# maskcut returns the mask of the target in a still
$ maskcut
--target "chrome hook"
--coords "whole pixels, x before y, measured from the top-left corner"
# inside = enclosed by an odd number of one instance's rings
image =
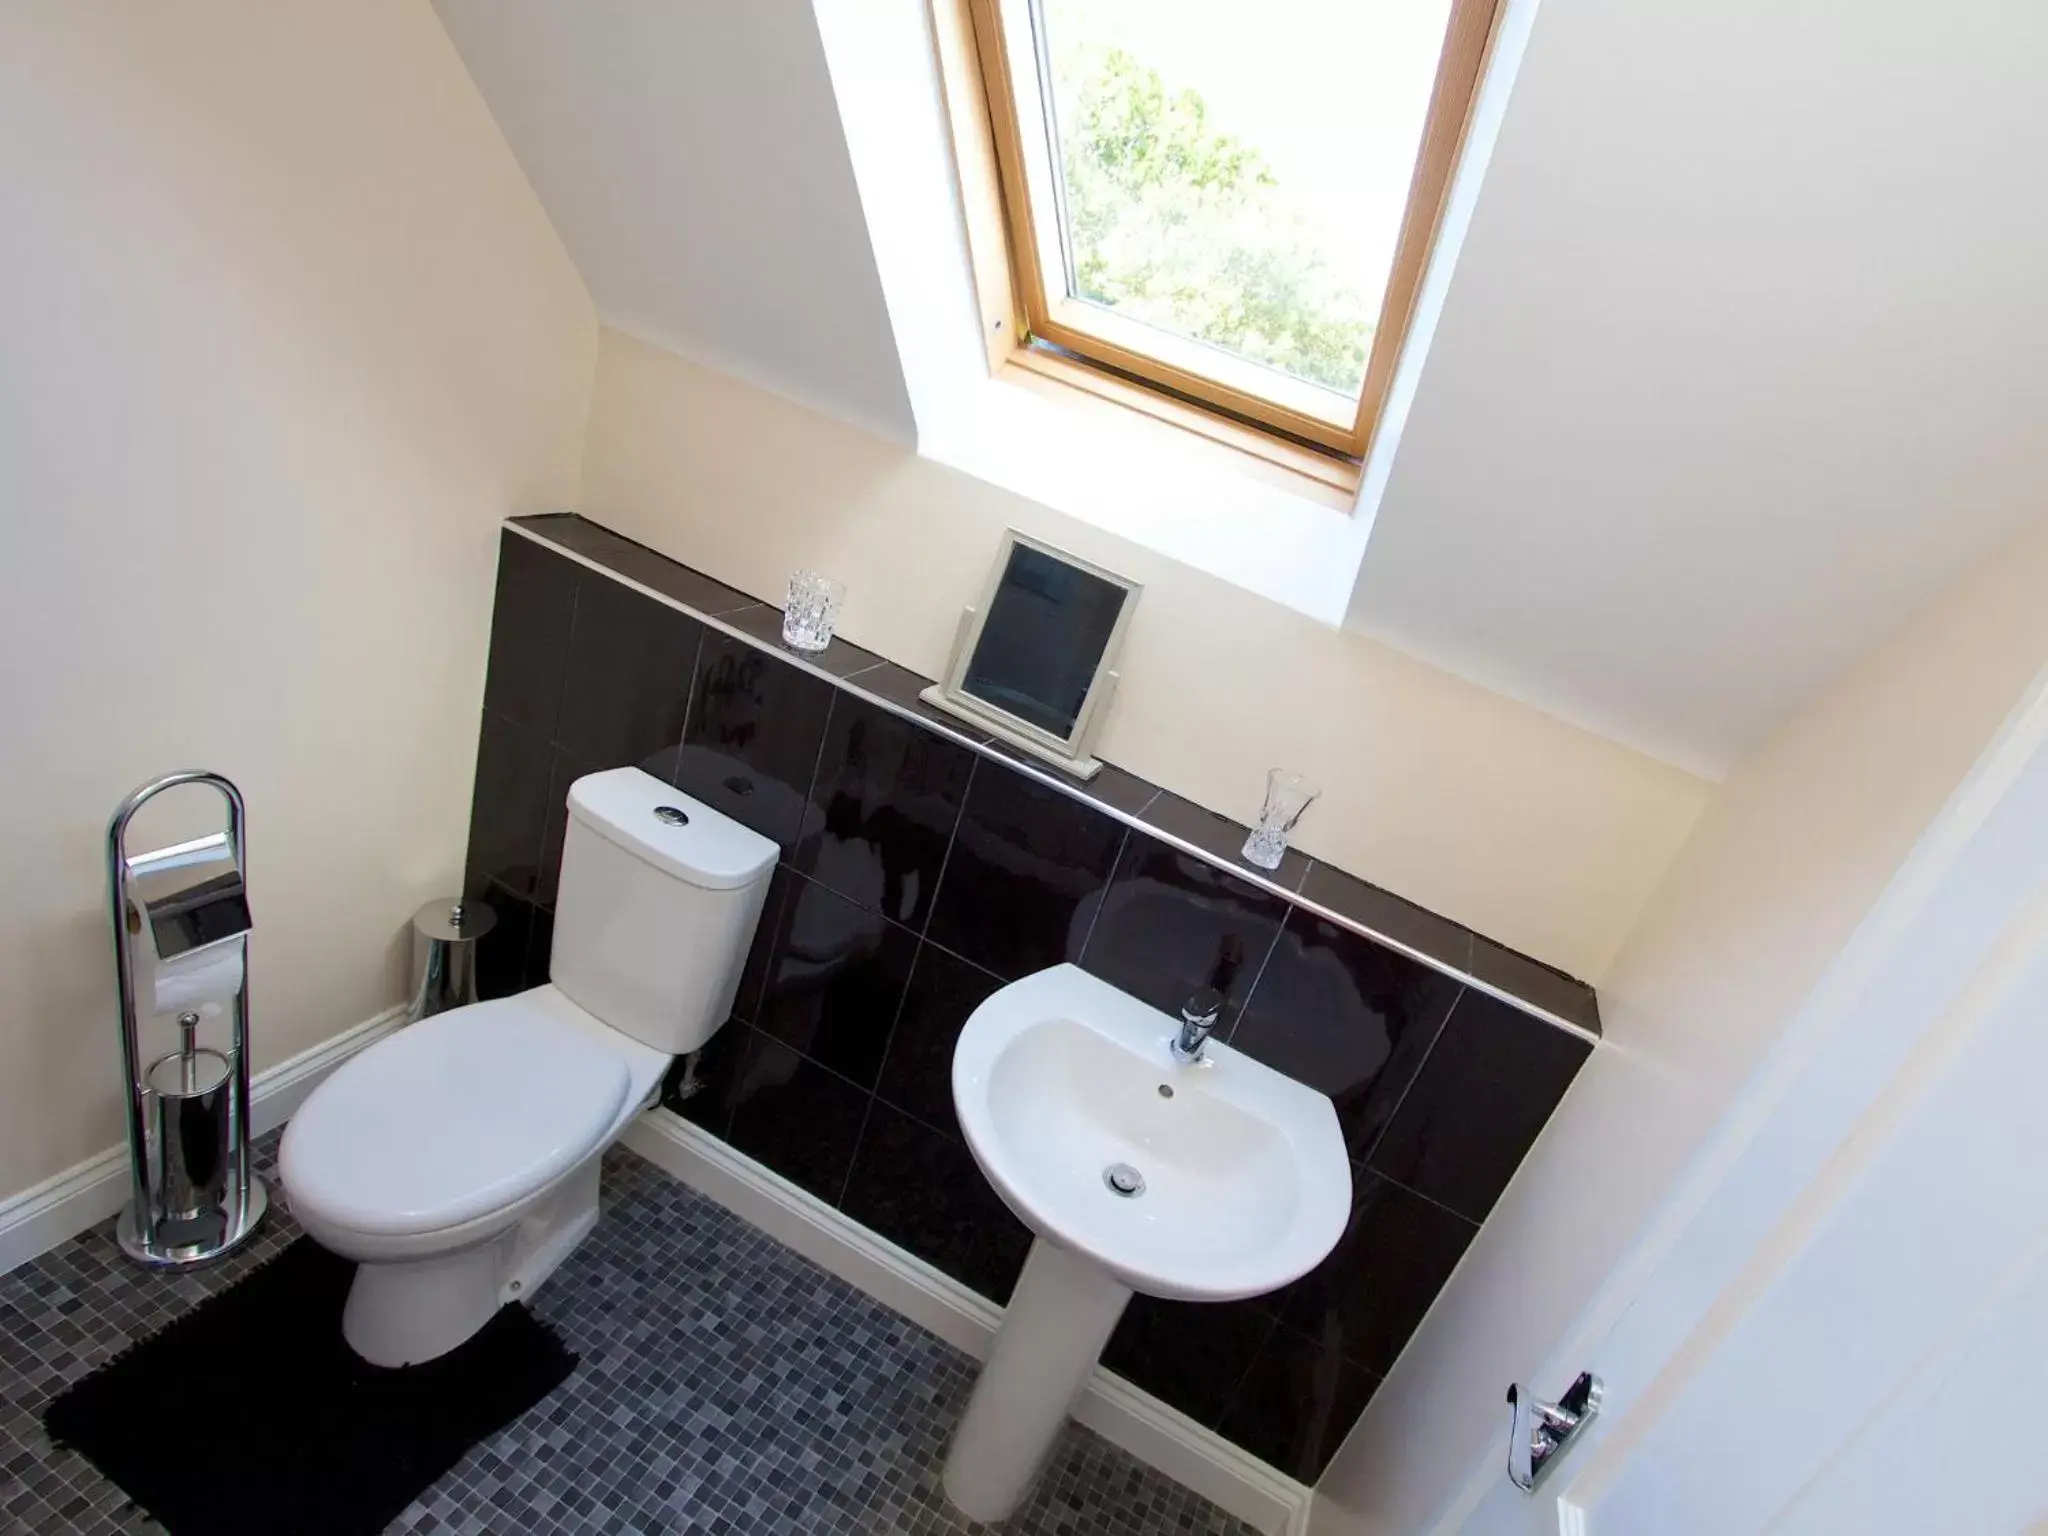
[[[1505,1396],[1510,1413],[1509,1478],[1516,1488],[1531,1493],[1599,1409],[1604,1391],[1598,1377],[1583,1371],[1555,1404],[1537,1399],[1519,1384],[1510,1385]]]

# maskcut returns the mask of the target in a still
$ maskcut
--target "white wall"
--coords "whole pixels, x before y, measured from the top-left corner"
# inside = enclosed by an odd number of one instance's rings
[[[1278,763],[1304,771],[1327,786],[1298,839],[1309,851],[1563,968],[1596,981],[1698,813],[1708,786],[1676,770],[1466,683],[1355,634],[1319,623],[1045,507],[646,344],[605,330],[585,465],[582,511],[745,590],[776,599],[792,566],[816,565],[850,584],[841,630],[851,639],[930,676],[942,671],[963,605],[980,586],[1006,524],[1052,539],[1145,583],[1101,749],[1113,761],[1240,821],[1255,815],[1266,769]]]
[[[1464,676],[1702,772],[1722,772],[1984,554],[2035,517],[2048,468],[2048,372],[2038,365],[2048,334],[2048,201],[2017,192],[2048,183],[2048,6],[1962,0],[1933,11],[1905,0],[1541,0],[1394,462],[1354,595],[1354,623]]]
[[[1319,1533],[1422,1532],[1475,1468],[1488,1479],[1504,1451],[1501,1392],[1512,1377],[1557,1391],[1601,1331],[1604,1281],[1626,1258],[1746,1078],[1803,1007],[1825,971],[2048,658],[2048,520],[2041,521],[1979,565],[1754,753],[1728,778],[1627,940],[1601,987],[1607,1043],[1594,1054],[1401,1361],[1325,1475]]]
[[[604,322],[899,441],[913,442],[916,430],[810,0],[433,0],[445,24],[589,285]]]
[[[176,767],[214,767],[239,780],[251,807],[255,1065],[275,1063],[400,999],[402,936],[416,904],[459,883],[499,518],[573,503],[594,347],[594,313],[578,277],[425,0],[193,0],[167,7],[94,0],[24,0],[0,10],[0,471],[7,512],[0,536],[0,838],[7,866],[0,938],[0,1197],[22,1189],[118,1141],[118,1061],[101,852],[108,813],[137,781]]]

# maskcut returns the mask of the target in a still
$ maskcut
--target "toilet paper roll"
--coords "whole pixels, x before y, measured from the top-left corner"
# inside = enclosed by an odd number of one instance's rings
[[[202,1018],[214,1017],[229,1006],[244,983],[244,942],[239,938],[156,964],[153,981],[153,1007],[157,1014],[199,1013]]]

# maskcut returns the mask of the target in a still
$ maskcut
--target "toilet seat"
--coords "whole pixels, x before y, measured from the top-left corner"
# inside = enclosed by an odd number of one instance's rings
[[[568,1002],[551,987],[458,1009],[410,1025],[348,1061],[331,1075],[290,1120],[280,1155],[280,1170],[294,1208],[326,1225],[365,1235],[397,1237],[450,1229],[513,1206],[559,1178],[600,1147],[639,1098],[629,1061],[597,1033],[559,1016]]]

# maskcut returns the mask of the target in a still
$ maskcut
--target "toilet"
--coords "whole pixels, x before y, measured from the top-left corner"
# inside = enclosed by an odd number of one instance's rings
[[[570,788],[548,984],[514,996],[450,1010],[404,1028],[357,1054],[315,1089],[286,1125],[278,1168],[293,1215],[316,1242],[359,1265],[343,1314],[344,1337],[360,1357],[381,1367],[421,1363],[468,1340],[505,1302],[531,1296],[597,1221],[600,1154],[654,1098],[671,1059],[702,1046],[728,1016],[778,852],[775,843],[632,767],[579,778]]]

